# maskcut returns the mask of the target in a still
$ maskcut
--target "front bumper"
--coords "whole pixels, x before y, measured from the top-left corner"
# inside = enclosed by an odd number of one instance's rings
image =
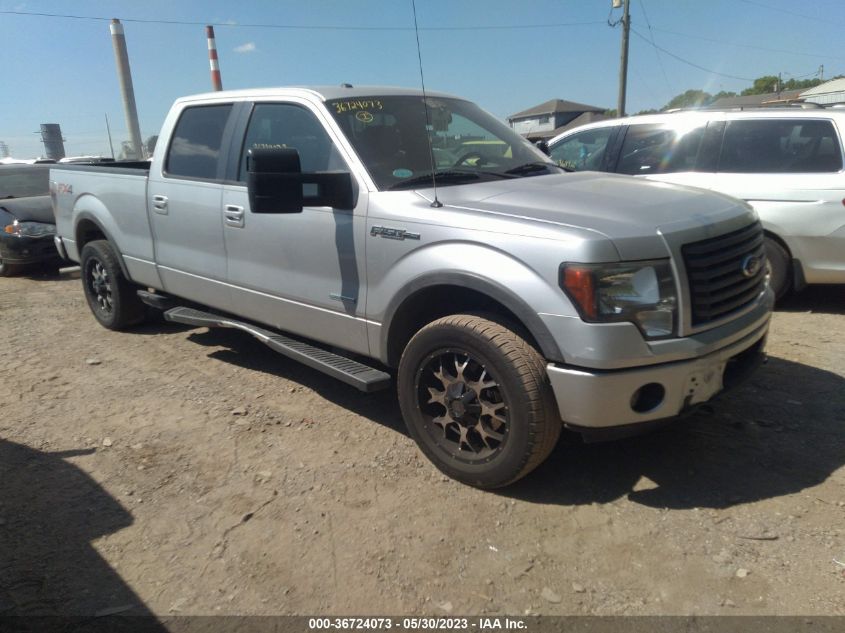
[[[28,264],[61,260],[53,239],[53,234],[47,234],[35,237],[23,236],[18,236],[0,232],[0,259],[9,264]]]
[[[733,387],[751,374],[764,358],[764,350],[769,324],[768,319],[764,324],[739,340],[710,354],[694,359],[630,369],[599,371],[548,364],[547,371],[564,425],[576,429],[606,429],[628,425],[635,425],[675,417],[692,406],[707,401],[724,389]]]

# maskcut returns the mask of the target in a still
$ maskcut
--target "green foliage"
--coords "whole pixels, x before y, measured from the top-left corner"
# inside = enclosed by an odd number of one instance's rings
[[[764,76],[755,79],[751,87],[744,90],[740,93],[743,96],[766,94],[776,92],[776,87],[778,83],[778,76]]]
[[[781,82],[776,75],[767,75],[755,79],[752,86],[741,91],[740,96],[768,94],[777,92],[778,88],[782,91],[789,90],[805,90],[819,85],[825,82],[818,78],[806,79],[791,79]],[[738,93],[730,91],[721,91],[713,95],[698,89],[689,89],[671,99],[661,110],[667,110],[677,108],[689,108],[705,106],[725,97],[735,97]],[[654,112],[650,110],[644,110],[637,114]],[[838,76],[830,79],[836,79],[842,76]]]
[[[710,102],[711,98],[710,94],[702,90],[696,89],[690,89],[676,96],[667,103],[662,109],[665,110],[677,108],[682,108],[699,107]]]
[[[710,103],[712,103],[722,98],[735,97],[737,96],[737,93],[732,91],[720,91],[712,96]]]

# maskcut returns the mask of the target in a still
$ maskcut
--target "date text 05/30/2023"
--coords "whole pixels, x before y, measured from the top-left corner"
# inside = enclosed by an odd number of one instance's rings
[[[379,617],[355,617],[335,618],[324,617],[320,618],[308,618],[308,630],[389,630],[394,629],[408,631],[436,631],[469,630],[482,632],[504,630],[514,630],[527,631],[527,625],[523,619],[504,617],[477,617],[473,618],[453,617],[407,617],[401,618]]]

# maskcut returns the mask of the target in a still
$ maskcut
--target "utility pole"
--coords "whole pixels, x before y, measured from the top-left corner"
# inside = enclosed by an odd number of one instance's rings
[[[612,7],[617,8],[624,2],[623,15],[621,19],[622,29],[621,57],[620,62],[619,91],[618,97],[617,116],[621,117],[625,117],[627,77],[629,38],[630,21],[629,6],[630,0],[613,0]]]

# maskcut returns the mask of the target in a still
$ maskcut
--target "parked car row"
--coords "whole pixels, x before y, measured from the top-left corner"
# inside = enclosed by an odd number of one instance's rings
[[[550,154],[561,166],[578,171],[591,170],[626,174],[646,179],[705,188],[744,200],[756,210],[763,225],[772,286],[779,298],[792,289],[799,290],[807,283],[845,283],[845,173],[843,169],[843,132],[845,128],[845,110],[833,108],[802,110],[785,107],[738,111],[683,111],[602,121],[570,130],[549,141]]]
[[[57,268],[62,261],[54,245],[55,227],[49,188],[50,163],[0,165],[0,277],[17,274],[34,265]]]

